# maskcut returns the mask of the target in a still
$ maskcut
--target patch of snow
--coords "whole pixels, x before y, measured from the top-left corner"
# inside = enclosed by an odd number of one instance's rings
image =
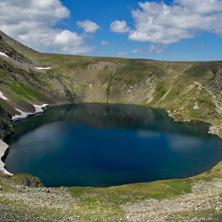
[[[0,98],[4,100],[8,100],[8,98],[4,96],[2,92],[0,90]]]
[[[43,109],[49,106],[48,104],[43,104],[42,106],[34,105],[33,105],[35,108],[35,112],[33,113],[28,113],[16,108],[15,108],[20,114],[21,115],[17,115],[17,114],[12,117],[13,122],[14,121],[17,121],[22,119],[26,119],[26,118],[35,114],[41,113],[45,111]]]
[[[195,110],[199,109],[199,107],[197,103],[196,102],[193,108]]]
[[[35,67],[35,69],[40,70],[48,70],[52,68],[50,67]]]
[[[0,172],[1,172],[8,175],[14,175],[10,173],[4,168],[5,164],[1,159],[4,155],[6,150],[7,150],[8,146],[8,145],[1,140],[0,141]]]
[[[0,56],[2,56],[8,58],[8,57],[5,53],[1,52],[0,51]]]
[[[15,108],[20,114],[21,115],[17,115],[17,114],[12,117],[12,120],[15,121],[22,119],[25,119],[29,116],[35,114],[33,113],[28,113],[16,108]]]
[[[48,104],[44,104],[41,106],[37,105],[33,105],[35,108],[35,113],[40,113],[45,111],[43,109],[49,106]]]

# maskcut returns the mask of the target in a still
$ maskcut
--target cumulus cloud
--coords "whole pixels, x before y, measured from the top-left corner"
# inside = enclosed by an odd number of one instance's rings
[[[117,32],[129,32],[129,39],[135,41],[148,42],[160,44],[169,44],[180,41],[181,39],[188,38],[193,38],[198,35],[202,32],[209,32],[217,34],[222,35],[222,0],[174,0],[174,4],[170,5],[166,5],[162,0],[161,3],[151,2],[148,1],[143,3],[139,2],[140,9],[132,10],[132,15],[135,21],[135,26],[132,30],[128,27],[125,21],[116,21],[111,24],[111,30]]]
[[[96,23],[89,20],[84,20],[86,21],[77,21],[77,25],[81,28],[83,28],[85,32],[91,33],[95,33],[97,29],[98,30],[100,27],[100,26],[96,24]]]
[[[85,53],[93,48],[84,44],[84,37],[79,35],[75,32],[72,32],[68,30],[57,29],[53,27],[60,21],[65,18],[69,18],[70,12],[67,8],[63,6],[60,0],[9,0],[0,0],[0,29],[4,32],[20,41],[24,44],[37,50],[42,51],[47,51],[48,48],[50,51],[76,54],[77,53]]]
[[[101,44],[102,46],[106,46],[111,45],[111,43],[106,41],[102,41]]]
[[[110,26],[111,31],[119,33],[123,33],[131,31],[130,30],[130,29],[127,25],[126,21],[122,20],[124,21],[115,20],[117,21],[112,22]]]
[[[213,13],[220,11],[221,11],[222,8],[222,4],[221,0],[175,0],[175,2],[183,6],[187,9],[193,13],[198,13],[202,14]]]
[[[159,53],[165,50],[167,46],[165,44],[164,46],[156,45],[154,45],[154,44],[150,46],[147,51],[150,53]]]
[[[139,53],[153,53],[151,54],[155,53],[159,53],[164,51],[167,47],[167,45],[160,45],[153,44],[151,45],[147,48],[143,49],[144,50],[136,49],[132,50],[133,55],[134,54]]]

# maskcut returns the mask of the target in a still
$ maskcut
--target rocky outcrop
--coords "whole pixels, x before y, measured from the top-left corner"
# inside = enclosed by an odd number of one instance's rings
[[[2,141],[6,136],[10,135],[13,131],[13,124],[11,118],[11,116],[5,109],[4,110],[0,104],[0,157],[1,158],[4,156],[4,154],[8,147],[8,145]],[[4,169],[4,162],[0,159],[0,168],[0,172],[8,175],[12,175],[12,174],[8,172],[8,171]]]
[[[25,186],[32,187],[43,187],[43,185],[41,181],[38,177],[35,177],[31,175],[27,174],[17,174],[13,175],[10,179],[10,181],[13,183],[17,183],[15,184]]]
[[[13,124],[11,118],[13,117],[0,105],[0,139],[4,139],[6,136],[10,135],[13,131]]]
[[[17,61],[21,62],[22,63],[24,61],[30,63],[31,63],[31,60],[27,59],[26,57],[19,53],[10,46],[3,40],[2,36],[0,36],[0,52],[2,52],[6,54],[8,56],[12,58]]]

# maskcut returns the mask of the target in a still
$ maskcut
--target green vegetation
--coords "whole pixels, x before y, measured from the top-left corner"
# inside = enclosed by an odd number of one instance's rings
[[[106,89],[107,93],[107,104],[109,101],[110,91],[111,85],[112,87],[112,82],[114,78],[114,75],[112,75],[110,81],[109,79],[107,90]]]
[[[0,51],[6,54],[7,56],[11,57],[16,60],[20,62],[32,63],[31,62],[31,61],[21,54],[19,53],[10,46],[7,44],[0,38]]]
[[[217,134],[222,137],[222,95],[221,91],[222,79],[222,62],[171,62],[135,59],[106,58],[37,53],[0,32],[0,50],[6,53],[11,59],[0,58],[0,90],[8,99],[7,101],[0,99],[0,104],[12,114],[16,112],[14,108],[19,108],[25,111],[34,111],[33,104],[39,104],[47,103],[54,105],[73,102],[103,102],[130,104],[138,104],[167,110],[176,121],[193,120],[201,120],[212,124],[215,128],[213,133]],[[176,200],[184,206],[189,198],[197,202],[203,201],[207,198],[218,198],[222,193],[221,188],[217,182],[221,182],[222,176],[222,162],[206,173],[191,178],[175,180],[157,181],[149,183],[141,183],[105,188],[76,187],[68,188],[43,188],[27,187],[32,180],[26,175],[17,175],[10,178],[0,174],[0,193],[1,197],[0,204],[0,220],[38,221],[111,221],[128,220],[127,216],[132,217],[128,210],[144,208],[144,212],[148,211],[153,199],[157,202],[157,207],[152,210],[153,214],[159,212],[158,206],[173,205]],[[181,207],[181,211],[174,211],[169,215],[166,209],[166,220],[171,221],[191,220],[195,217],[199,219],[204,218],[213,221],[221,220],[221,208],[215,210],[213,204],[208,207],[188,210]],[[135,211],[135,221],[143,221],[140,217],[143,212]],[[35,70],[35,66],[51,67],[51,70]],[[194,188],[198,185],[203,190],[199,193]],[[219,198],[218,202],[221,207],[222,202]],[[168,201],[165,205],[161,205],[163,201]]]
[[[131,206],[140,208],[146,206],[146,201],[151,201],[155,198],[156,211],[159,211],[158,206],[162,204],[162,201],[170,201],[163,204],[168,205],[173,205],[175,200],[181,206],[190,206],[186,203],[192,200],[199,210],[192,209],[173,212],[169,216],[169,211],[165,212],[169,221],[178,219],[179,221],[187,219],[191,219],[195,217],[208,219],[211,218],[220,218],[220,212],[213,207],[201,207],[206,198],[212,199],[216,193],[217,203],[219,207],[222,202],[218,194],[222,194],[220,187],[214,187],[215,178],[222,178],[222,168],[221,163],[210,171],[195,177],[184,179],[174,179],[163,181],[157,181],[149,183],[145,183],[131,184],[120,186],[104,188],[79,187],[63,188],[43,188],[37,179],[25,174],[16,175],[10,178],[0,174],[0,194],[3,195],[0,202],[1,215],[8,214],[9,218],[21,220],[26,218],[28,220],[36,221],[40,219],[48,221],[71,221],[75,220],[86,221],[117,221],[121,218],[125,221],[127,218],[127,206]],[[209,188],[202,186],[203,182],[214,188],[215,194],[212,194]],[[193,190],[198,183],[200,187],[200,191]],[[189,195],[193,195],[189,201]],[[197,196],[195,200],[195,192]]]

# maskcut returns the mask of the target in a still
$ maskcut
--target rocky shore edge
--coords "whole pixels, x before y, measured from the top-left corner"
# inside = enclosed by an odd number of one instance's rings
[[[204,121],[205,120],[197,120],[199,121],[202,121],[211,125],[209,125],[208,134],[210,134],[215,135],[221,138],[222,140],[222,137],[220,133],[221,130],[222,132],[222,123],[221,121],[219,125],[212,122],[210,122],[206,120]],[[173,112],[169,110],[167,112],[169,117],[173,119],[176,122],[189,122],[193,121],[191,119],[187,119],[182,116],[183,115],[179,115],[175,112]],[[193,120],[196,121],[197,121],[196,119]]]
[[[56,221],[69,221],[99,221],[101,218],[107,218],[103,221],[150,221],[154,222],[171,221],[220,221],[222,210],[222,200],[221,187],[222,178],[218,177],[222,169],[220,161],[211,171],[191,178],[175,180],[158,181],[145,184],[137,184],[120,187],[112,187],[108,188],[112,194],[107,194],[107,189],[81,188],[70,188],[66,187],[54,188],[44,188],[40,180],[30,175],[12,175],[4,169],[4,163],[0,163],[0,175],[1,182],[0,189],[0,210],[3,212],[0,215],[0,220],[9,219],[20,221],[37,221],[41,220]],[[143,189],[146,187],[148,191],[149,188],[153,189],[153,184],[161,185],[160,194],[149,197],[142,193],[131,193],[134,195],[127,194],[124,187],[128,190],[135,188]],[[120,197],[121,201],[116,203],[119,208],[114,214],[113,203],[107,201],[119,192],[118,189],[122,189]],[[9,146],[0,139],[0,156],[3,156]],[[171,190],[167,191],[171,186],[174,192],[180,186],[184,187],[184,191],[178,193],[175,197],[170,195]],[[110,208],[105,217],[99,212],[106,203]],[[171,117],[176,121],[183,122],[192,120],[184,120]],[[10,206],[4,203],[10,200],[14,202]],[[122,201],[125,197],[126,194],[130,201]],[[191,190],[186,191],[189,187],[190,182]],[[10,190],[7,192],[8,186],[10,186]],[[20,206],[18,202],[25,204]],[[166,198],[163,192],[167,193]],[[89,202],[93,198],[93,202]],[[41,208],[41,213],[38,212]]]
[[[2,127],[0,137],[0,173],[2,173],[11,176],[13,175],[4,168],[5,167],[5,163],[2,161],[2,157],[6,154],[5,153],[9,146],[3,140],[4,138],[12,133],[13,123],[18,121],[23,120],[31,116],[44,112],[44,109],[48,107],[50,105],[46,104],[44,104],[40,106],[38,105],[32,105],[35,107],[35,111],[34,113],[30,113],[24,112],[18,109],[16,109],[19,113],[20,111],[20,115],[18,115],[12,116],[8,113],[0,106],[0,114],[2,118],[1,117],[0,127]]]
[[[33,105],[35,109],[35,112],[33,113],[28,113],[18,109],[16,109],[19,113],[20,111],[20,115],[16,115],[12,116],[8,113],[7,112],[8,117],[10,117],[13,123],[16,122],[26,119],[31,116],[41,113],[43,113],[45,108],[49,107],[49,104],[45,104],[41,105]],[[175,115],[177,114],[168,110],[167,112],[169,117],[173,119],[174,121],[179,122],[188,122],[192,121],[190,119],[186,119],[181,115]],[[216,135],[222,139],[222,138],[219,133],[222,128],[222,122],[220,126],[213,125],[212,123],[209,127],[208,133],[211,134]],[[1,141],[1,136],[0,139],[0,157],[1,158],[5,155],[5,153],[9,146],[2,140]],[[7,175],[13,175],[4,168],[5,165],[3,161],[0,158],[0,168],[0,172]],[[1,113],[2,109],[0,106],[0,111]],[[10,133],[6,134],[8,135],[12,134]]]
[[[8,148],[9,147],[6,143],[1,140],[0,141],[0,157],[2,158],[4,156],[5,152]],[[0,172],[4,174],[12,176],[12,175],[14,175],[9,172],[4,168],[5,164],[2,160],[1,158],[0,163]]]

